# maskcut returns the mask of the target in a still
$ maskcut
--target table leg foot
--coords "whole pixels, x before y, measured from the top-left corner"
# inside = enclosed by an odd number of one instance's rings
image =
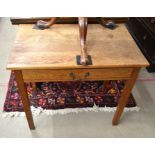
[[[113,127],[114,126],[115,126],[119,124],[119,123],[114,120],[112,122]]]
[[[35,126],[31,127],[29,125],[29,127],[31,130],[35,130]]]

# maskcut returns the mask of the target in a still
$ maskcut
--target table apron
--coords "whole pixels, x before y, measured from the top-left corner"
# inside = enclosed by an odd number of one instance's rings
[[[92,69],[65,69],[41,70],[22,70],[22,72],[23,78],[25,82],[39,82],[58,81],[74,81],[79,80],[83,81],[96,80],[116,80],[125,79],[129,79],[132,77],[132,73],[134,69],[135,68],[110,68],[98,69],[94,69],[90,68]]]

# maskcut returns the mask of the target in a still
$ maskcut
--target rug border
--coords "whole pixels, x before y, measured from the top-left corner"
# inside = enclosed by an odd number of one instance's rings
[[[69,108],[53,110],[49,110],[45,109],[45,110],[40,107],[38,108],[34,108],[36,107],[31,106],[32,115],[34,116],[38,116],[43,114],[43,115],[47,116],[51,115],[52,116],[58,114],[63,115],[71,113],[75,113],[77,114],[81,112],[115,112],[117,107],[99,107],[95,105],[93,107],[79,108]],[[10,117],[18,117],[25,116],[25,112],[3,112],[2,115],[3,118]],[[141,107],[137,106],[135,107],[129,107],[131,108],[126,107],[124,108],[124,112],[129,112],[127,111],[131,112],[134,111],[139,112],[140,108]]]

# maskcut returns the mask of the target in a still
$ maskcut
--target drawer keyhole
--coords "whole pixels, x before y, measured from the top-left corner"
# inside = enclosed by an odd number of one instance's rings
[[[143,40],[146,40],[147,39],[147,35],[144,35],[143,38]]]
[[[90,73],[88,71],[86,74],[85,72],[84,78],[86,78],[90,76]]]

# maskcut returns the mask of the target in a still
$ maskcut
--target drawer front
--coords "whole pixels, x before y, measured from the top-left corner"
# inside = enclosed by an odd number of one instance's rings
[[[40,82],[57,81],[79,81],[98,80],[112,80],[125,79],[129,79],[131,76],[133,69],[131,68],[116,68],[112,69],[108,68],[106,69],[66,69],[60,70],[62,69],[54,70],[24,70],[22,71],[23,77],[25,82]]]
[[[155,42],[154,44],[155,40],[153,36],[152,36],[144,26],[143,22],[142,24],[140,20],[137,19],[139,18],[132,18],[129,20],[130,24],[129,24],[131,29],[138,41],[145,50],[146,53],[147,51],[147,55],[148,53],[150,57],[152,57],[155,51]]]

